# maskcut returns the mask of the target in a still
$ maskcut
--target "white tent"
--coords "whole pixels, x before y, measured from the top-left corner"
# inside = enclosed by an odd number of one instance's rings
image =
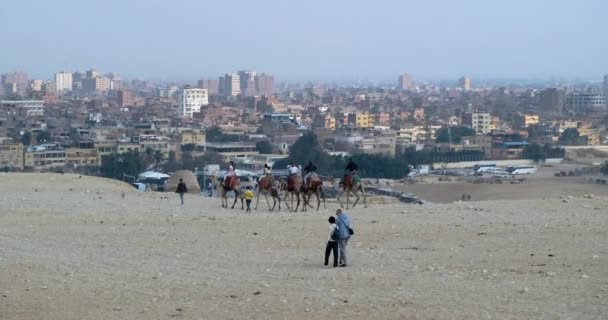
[[[163,173],[151,171],[146,171],[146,172],[139,174],[138,177],[139,180],[154,179],[161,179],[168,178],[171,176]]]

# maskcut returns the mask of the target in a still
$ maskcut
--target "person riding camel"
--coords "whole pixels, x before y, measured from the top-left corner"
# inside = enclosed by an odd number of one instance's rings
[[[357,171],[358,169],[358,165],[351,159],[353,158],[349,158],[349,160],[345,169],[346,174],[354,175]]]
[[[306,186],[309,186],[309,181],[312,174],[316,172],[316,165],[315,167],[311,161],[304,167],[304,172],[306,172],[306,174],[304,178],[304,182]]]
[[[272,177],[272,172],[271,168],[268,164],[264,164],[264,168],[263,172],[265,176],[270,177]]]
[[[274,182],[273,179],[271,167],[267,164],[264,164],[263,175],[257,179],[258,185],[261,181],[265,185],[261,187],[265,187],[267,183],[270,183],[270,186],[272,186]],[[269,182],[264,182],[264,181],[268,181]]]
[[[233,179],[236,175],[235,169],[235,165],[233,161],[230,161],[229,164],[228,171],[226,175],[224,180],[224,184],[230,186],[229,184],[232,184]]]
[[[351,159],[353,158],[349,158],[349,160],[345,169],[345,175],[342,183],[346,183],[348,180],[348,184],[357,183],[358,178],[357,174],[356,174],[358,170],[358,165]]]

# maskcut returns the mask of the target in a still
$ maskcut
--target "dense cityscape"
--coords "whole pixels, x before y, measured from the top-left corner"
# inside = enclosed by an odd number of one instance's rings
[[[0,168],[5,171],[50,171],[77,172],[121,178],[122,174],[134,175],[138,171],[151,168],[168,172],[180,169],[193,170],[211,164],[224,164],[233,160],[241,170],[261,170],[265,164],[288,164],[322,160],[313,152],[289,158],[290,147],[306,132],[314,133],[319,148],[310,147],[334,158],[353,156],[390,161],[396,159],[397,170],[381,170],[363,167],[362,173],[373,177],[403,178],[414,165],[467,160],[531,159],[543,160],[561,147],[608,144],[607,117],[608,74],[599,82],[578,82],[550,85],[539,84],[490,86],[480,84],[466,76],[439,84],[421,81],[406,73],[396,76],[393,85],[364,86],[317,82],[276,82],[274,75],[249,70],[227,73],[218,77],[210,76],[191,84],[179,83],[161,84],[139,79],[126,81],[116,72],[103,72],[91,69],[84,72],[57,71],[50,80],[30,78],[26,72],[6,72],[1,76],[0,127]],[[123,159],[110,155],[138,153],[135,167],[109,173],[110,161]],[[330,174],[330,169],[321,166],[321,173]],[[415,153],[426,153],[431,157],[416,157]]]

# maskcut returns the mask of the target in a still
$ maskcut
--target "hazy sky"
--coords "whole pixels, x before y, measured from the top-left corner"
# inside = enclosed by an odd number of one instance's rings
[[[214,78],[223,73],[245,68],[272,73],[282,79],[393,79],[403,71],[420,78],[453,78],[465,74],[478,78],[575,77],[598,79],[608,71],[608,0],[602,0],[390,0],[309,0],[243,1],[165,0],[15,0],[3,2],[0,7],[0,28],[2,36],[0,51],[0,72],[23,70],[36,77],[49,78],[53,72],[61,70],[82,70],[93,67],[102,72],[115,71],[129,77],[152,77],[158,79],[181,79]]]

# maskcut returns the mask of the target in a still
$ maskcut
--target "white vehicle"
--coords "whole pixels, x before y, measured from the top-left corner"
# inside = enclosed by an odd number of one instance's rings
[[[528,166],[514,166],[507,168],[507,172],[512,175],[518,175],[531,174],[536,173],[537,169],[537,167],[532,165]]]
[[[474,172],[477,173],[489,172],[490,171],[496,169],[496,164],[483,164],[481,165],[475,165],[473,168]]]
[[[508,178],[512,176],[509,172],[501,171],[497,171],[493,172],[493,177],[496,178]]]

